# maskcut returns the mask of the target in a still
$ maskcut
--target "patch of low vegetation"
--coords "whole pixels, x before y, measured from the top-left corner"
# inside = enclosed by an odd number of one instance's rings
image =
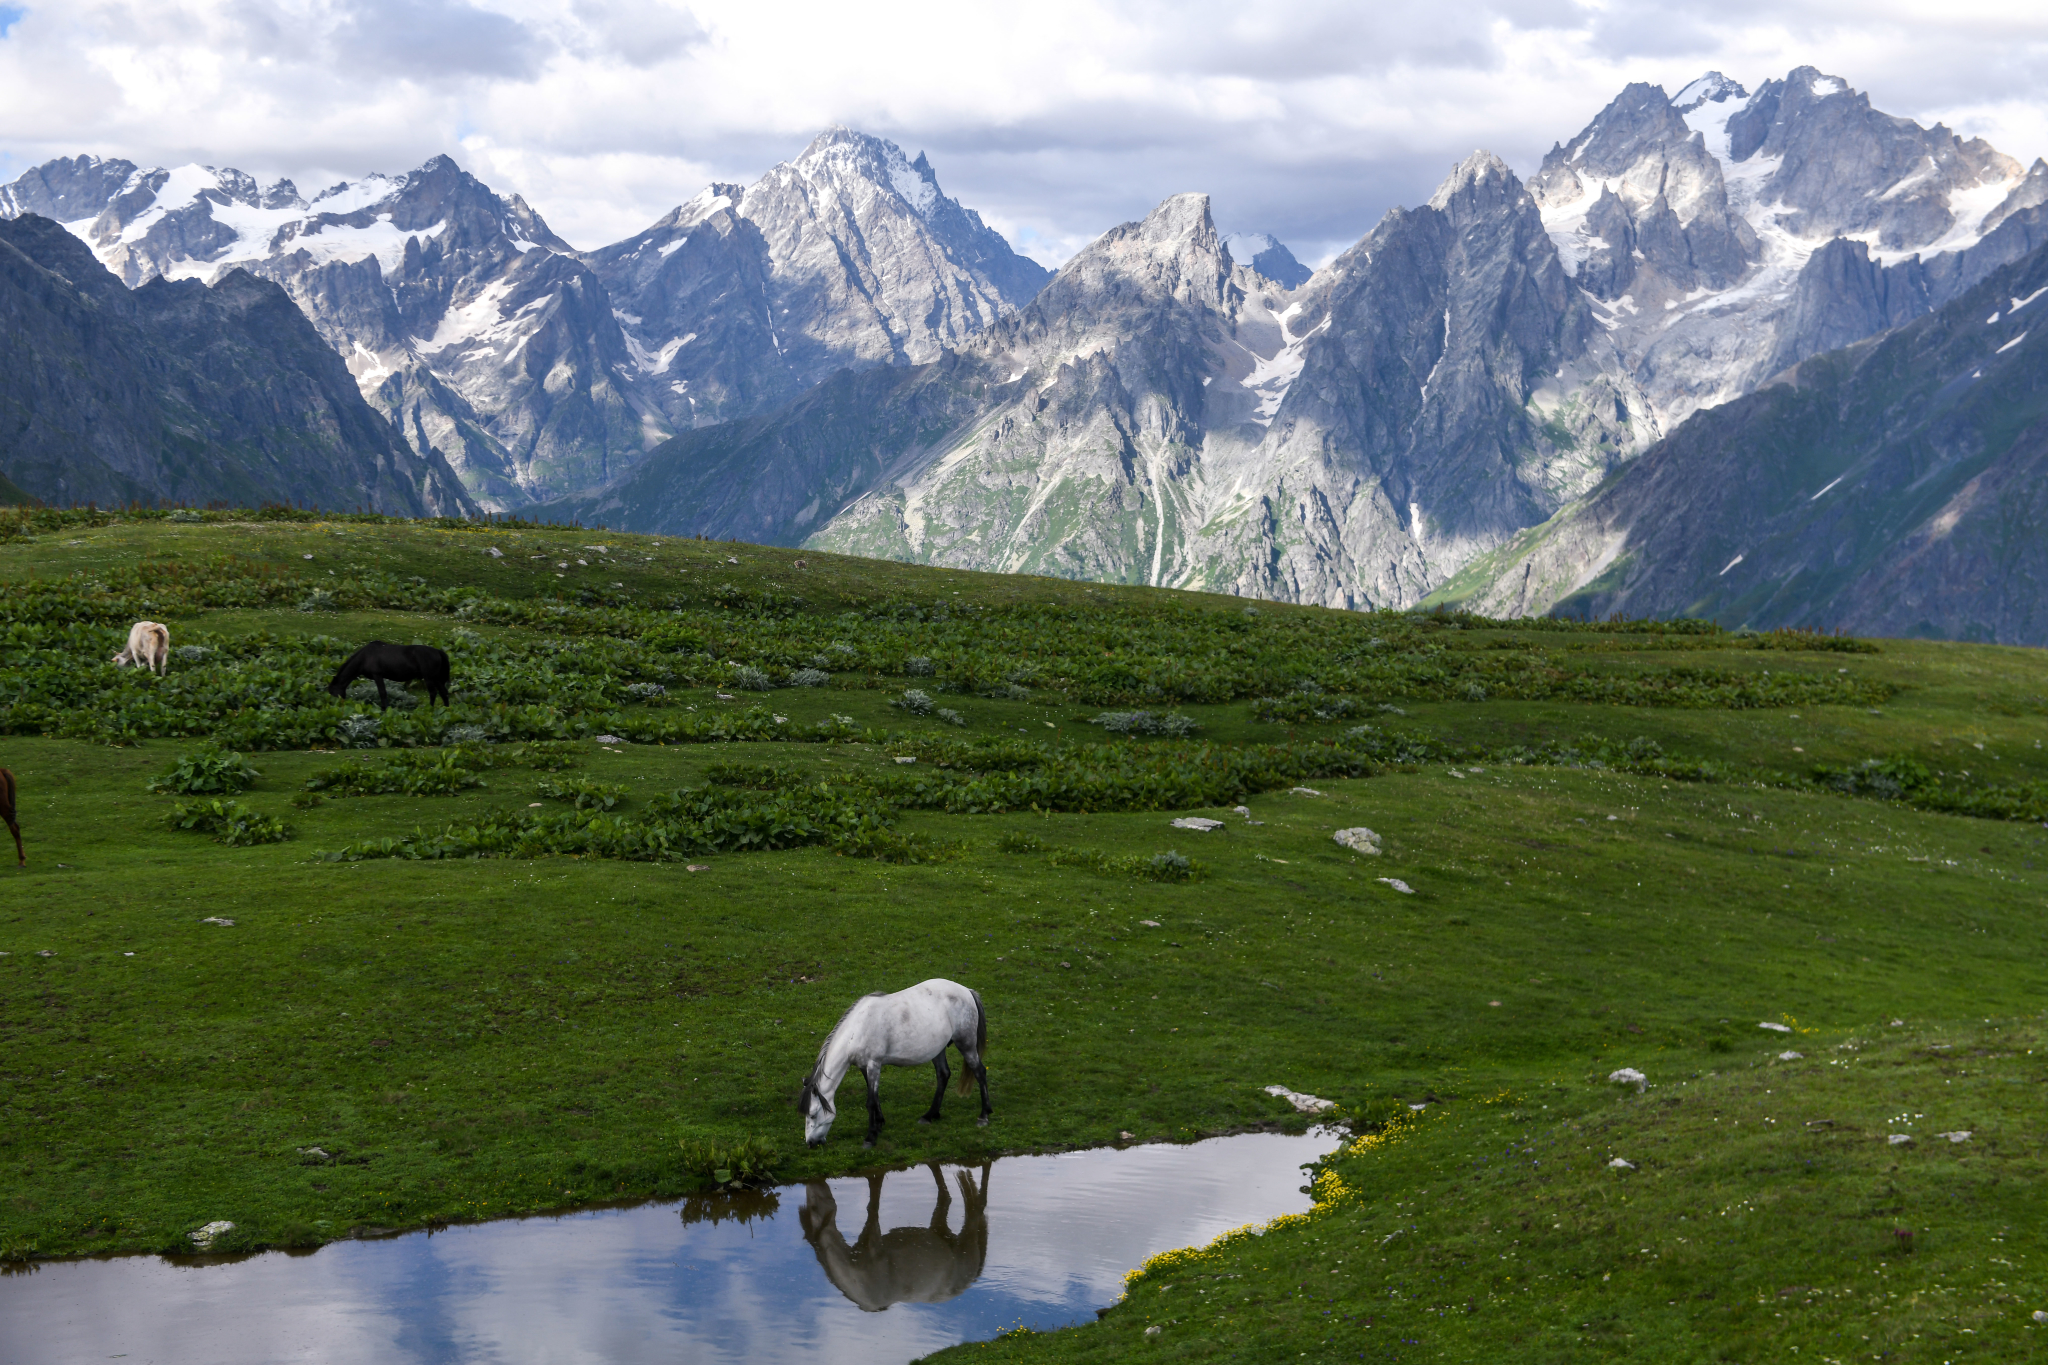
[[[216,798],[177,803],[164,817],[173,828],[209,834],[219,842],[232,847],[282,842],[292,837],[290,829],[281,818],[262,815],[237,801]]]
[[[151,792],[185,795],[215,794],[233,795],[249,789],[261,776],[260,772],[248,764],[241,753],[209,747],[179,757],[170,771],[150,783]]]

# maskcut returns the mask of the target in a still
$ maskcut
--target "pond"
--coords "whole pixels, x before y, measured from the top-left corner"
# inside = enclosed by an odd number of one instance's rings
[[[1023,1324],[1042,1330],[1086,1320],[1120,1296],[1124,1274],[1153,1254],[1310,1206],[1300,1166],[1330,1151],[1340,1135],[1326,1129],[1306,1135],[1246,1134],[1185,1145],[1158,1144],[1001,1159],[980,1167],[924,1167],[726,1196],[486,1223],[233,1259],[127,1257],[45,1264],[0,1278],[0,1363],[128,1359],[142,1365],[480,1361],[897,1362]]]

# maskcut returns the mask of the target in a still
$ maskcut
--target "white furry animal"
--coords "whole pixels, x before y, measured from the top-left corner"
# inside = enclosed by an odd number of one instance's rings
[[[120,667],[147,667],[159,675],[163,673],[169,653],[169,632],[167,626],[151,621],[140,621],[132,624],[126,648],[112,657],[111,662]]]
[[[804,1120],[807,1144],[822,1145],[836,1117],[836,1093],[848,1070],[858,1070],[866,1080],[869,1125],[864,1146],[873,1147],[883,1121],[878,1099],[881,1066],[934,1066],[937,1085],[931,1106],[920,1122],[936,1122],[951,1070],[945,1056],[948,1046],[957,1048],[962,1057],[961,1090],[964,1095],[972,1082],[979,1081],[981,1098],[980,1124],[986,1125],[990,1112],[985,1061],[987,1043],[985,1014],[977,991],[936,977],[894,994],[870,994],[854,1002],[823,1044],[812,1073],[805,1078],[797,1107]]]

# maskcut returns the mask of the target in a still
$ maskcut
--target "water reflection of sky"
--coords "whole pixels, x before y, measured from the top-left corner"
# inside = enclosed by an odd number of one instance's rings
[[[150,1257],[52,1264],[0,1279],[0,1361],[7,1365],[123,1357],[136,1365],[477,1361],[546,1362],[903,1361],[959,1341],[985,1338],[1021,1322],[1043,1329],[1083,1320],[1118,1297],[1124,1272],[1160,1250],[1203,1242],[1227,1229],[1307,1207],[1299,1165],[1330,1149],[1331,1138],[1252,1134],[1181,1147],[1157,1145],[998,1161],[989,1176],[987,1261],[980,1277],[959,1297],[865,1313],[832,1286],[798,1223],[805,1187],[782,1188],[774,1211],[750,1221],[685,1222],[676,1203],[475,1225],[217,1264],[175,1264]],[[878,1229],[926,1229],[936,1199],[930,1170],[892,1171],[882,1183]],[[830,1181],[840,1236],[857,1244],[868,1210],[867,1180]],[[956,1172],[948,1168],[950,1234],[961,1234],[967,1213]],[[891,1241],[932,1251],[933,1239],[909,1232]]]

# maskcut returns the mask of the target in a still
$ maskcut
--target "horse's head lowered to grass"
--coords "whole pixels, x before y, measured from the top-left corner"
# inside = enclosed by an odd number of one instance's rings
[[[836,1117],[835,1099],[818,1088],[814,1074],[805,1077],[796,1106],[805,1123],[805,1140],[808,1146],[821,1146],[825,1142]]]

